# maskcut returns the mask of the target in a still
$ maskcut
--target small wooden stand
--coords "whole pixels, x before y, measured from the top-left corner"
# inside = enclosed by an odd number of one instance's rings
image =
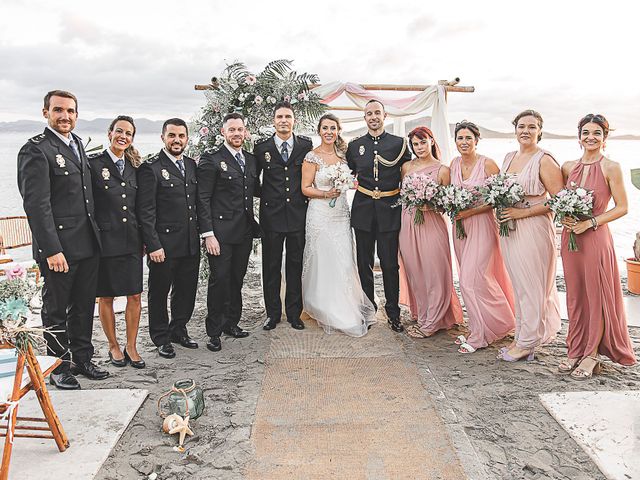
[[[5,437],[0,474],[0,480],[8,480],[10,459],[13,445],[11,439],[16,437],[35,438],[45,438],[54,440],[60,452],[65,451],[69,446],[69,441],[51,403],[50,397],[46,387],[45,379],[61,362],[60,358],[43,372],[30,344],[26,353],[17,354],[16,369],[12,393],[7,402],[17,402],[21,399],[31,390],[35,392],[45,418],[17,417],[18,405],[15,405],[14,409],[8,420],[6,425],[0,425],[0,437]],[[12,403],[3,403],[5,399],[0,399],[0,414],[5,413],[10,407]],[[30,378],[30,382],[22,388],[22,380],[25,368]],[[49,426],[17,425],[18,421],[33,423],[45,423]],[[14,348],[14,345],[0,344],[0,349]],[[36,432],[34,433],[16,433],[16,430]],[[46,434],[40,432],[51,432]]]

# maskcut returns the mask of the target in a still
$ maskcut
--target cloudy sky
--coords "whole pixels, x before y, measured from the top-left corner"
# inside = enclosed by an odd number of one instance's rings
[[[559,133],[574,133],[579,116],[595,111],[606,115],[619,134],[640,133],[640,55],[638,51],[638,3],[619,0],[607,1],[472,1],[438,2],[389,0],[385,1],[307,0],[288,1],[142,0],[119,2],[66,0],[18,0],[0,5],[0,85],[4,94],[0,121],[40,118],[42,95],[55,87],[73,91],[79,98],[82,118],[109,117],[122,113],[154,119],[181,116],[191,119],[205,98],[193,89],[194,83],[206,83],[229,63],[240,59],[257,72],[270,60],[282,58],[294,59],[296,70],[317,73],[324,82],[336,80],[360,83],[430,83],[459,76],[463,84],[476,86],[476,92],[449,95],[449,119],[453,122],[466,117],[494,130],[509,131],[512,116],[523,108],[535,108],[543,114],[547,130]]]

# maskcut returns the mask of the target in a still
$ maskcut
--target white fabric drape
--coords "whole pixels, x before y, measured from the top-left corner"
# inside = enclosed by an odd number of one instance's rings
[[[343,93],[357,106],[363,109],[369,100],[374,99],[381,101],[385,106],[386,111],[390,116],[400,117],[419,114],[432,107],[432,114],[431,129],[440,148],[443,162],[447,164],[451,161],[451,137],[449,127],[445,96],[445,87],[441,85],[430,86],[422,92],[410,97],[384,99],[359,85],[352,83],[334,81],[318,87],[312,90],[323,99],[323,103],[327,104]],[[404,129],[404,122],[397,122],[395,134],[403,137],[406,133]],[[349,122],[362,121],[362,115],[355,117],[340,118],[342,122]]]

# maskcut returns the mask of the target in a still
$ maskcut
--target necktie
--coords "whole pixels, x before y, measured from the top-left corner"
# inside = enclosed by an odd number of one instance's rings
[[[289,158],[288,147],[288,143],[286,142],[284,142],[281,147],[281,155],[284,163],[287,163]]]
[[[115,164],[117,167],[120,174],[121,175],[123,175],[124,169],[124,160],[122,159],[118,159],[115,163]]]
[[[241,168],[241,169],[244,173],[245,169],[245,162],[240,153],[238,153],[240,152],[236,153],[235,157],[237,161],[237,162]]]
[[[185,176],[184,160],[180,159],[176,161],[176,163],[183,177]]]
[[[80,161],[81,163],[80,151],[79,153],[78,147],[74,139],[72,137],[69,144],[69,145],[72,150],[74,153],[79,163]]]

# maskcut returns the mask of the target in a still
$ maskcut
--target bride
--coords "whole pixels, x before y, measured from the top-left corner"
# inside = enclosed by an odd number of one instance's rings
[[[338,330],[350,336],[359,337],[366,334],[369,326],[375,322],[375,308],[362,290],[354,257],[354,248],[346,193],[335,189],[326,174],[326,168],[340,162],[346,163],[344,156],[346,145],[340,134],[341,128],[339,120],[335,115],[325,114],[320,119],[317,130],[322,143],[306,155],[302,170],[302,193],[310,199],[306,219],[306,237],[303,261],[302,288],[304,310],[328,333]]]

